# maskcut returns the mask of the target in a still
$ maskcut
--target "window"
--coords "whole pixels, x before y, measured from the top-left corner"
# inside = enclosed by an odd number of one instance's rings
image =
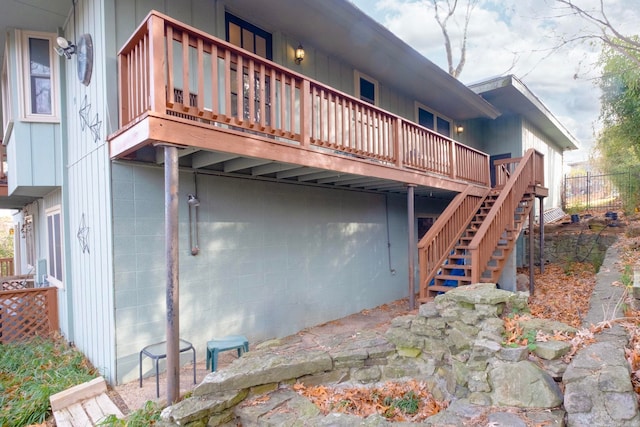
[[[416,102],[416,111],[417,121],[419,125],[435,131],[445,136],[450,137],[451,135],[451,121],[448,119],[438,115],[425,107],[425,106]]]
[[[63,276],[63,262],[62,239],[62,230],[61,211],[59,206],[46,210],[47,224],[48,266],[48,275],[47,280],[52,284],[58,286],[62,286]]]
[[[20,85],[22,89],[22,98],[20,103],[22,119],[29,121],[58,122],[57,92],[59,87],[59,83],[57,74],[58,58],[52,47],[55,42],[55,35],[47,33],[17,31],[18,51],[21,58],[19,69]]]
[[[239,18],[232,15],[227,12],[225,15],[227,41],[235,45],[265,58],[271,60],[272,58],[272,38],[271,34]]]
[[[238,78],[242,78],[244,91],[241,97],[238,96],[236,84],[231,84],[232,89],[231,94],[231,114],[236,117],[237,113],[238,102],[242,102],[242,106],[243,118],[249,119],[250,113],[250,103],[253,102],[255,114],[252,120],[259,121],[262,113],[260,110],[260,97],[264,95],[265,101],[265,108],[264,115],[267,125],[270,125],[271,109],[271,77],[266,75],[265,79],[264,90],[260,87],[260,71],[256,70],[253,77],[254,81],[255,93],[253,101],[249,99],[249,93],[250,79],[248,67],[243,67],[243,71],[241,76],[238,75],[237,65],[232,63],[231,70],[231,82],[236,82]],[[253,25],[226,12],[227,41],[237,46],[268,59],[272,59],[272,55],[271,34]]]
[[[378,100],[378,83],[376,80],[369,77],[355,70],[355,79],[356,97],[364,101],[377,106]]]

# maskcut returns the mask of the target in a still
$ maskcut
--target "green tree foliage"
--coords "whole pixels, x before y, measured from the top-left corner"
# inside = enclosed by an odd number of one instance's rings
[[[604,45],[601,57],[603,72],[599,85],[602,91],[601,102],[601,117],[603,128],[597,140],[597,147],[601,155],[600,159],[601,167],[606,173],[618,174],[629,171],[629,175],[619,174],[619,182],[614,181],[625,199],[625,208],[628,212],[638,206],[638,190],[640,186],[640,68],[637,63],[640,59],[640,54],[630,49],[621,54],[619,46]],[[629,56],[635,54],[636,60]],[[636,44],[639,38],[634,37]]]

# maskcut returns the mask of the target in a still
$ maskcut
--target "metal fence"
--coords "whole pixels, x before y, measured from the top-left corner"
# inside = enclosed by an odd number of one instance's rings
[[[606,174],[600,174],[586,173],[586,175],[576,176],[565,176],[563,198],[562,202],[564,211],[601,210],[623,210],[634,192],[636,176],[638,171],[629,170],[625,172]]]

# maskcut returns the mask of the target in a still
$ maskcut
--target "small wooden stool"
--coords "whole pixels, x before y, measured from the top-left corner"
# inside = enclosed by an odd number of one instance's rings
[[[217,369],[218,355],[222,351],[232,350],[236,349],[239,358],[244,352],[249,352],[249,343],[246,337],[241,335],[233,335],[213,339],[207,342],[206,367],[208,369],[211,362],[211,372],[213,372]]]

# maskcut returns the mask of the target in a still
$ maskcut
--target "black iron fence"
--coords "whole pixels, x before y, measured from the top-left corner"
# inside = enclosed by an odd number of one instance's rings
[[[562,202],[564,211],[575,212],[587,210],[626,210],[637,207],[638,187],[640,180],[640,168],[634,168],[624,172],[605,174],[588,173],[578,176],[565,176],[563,198]]]

